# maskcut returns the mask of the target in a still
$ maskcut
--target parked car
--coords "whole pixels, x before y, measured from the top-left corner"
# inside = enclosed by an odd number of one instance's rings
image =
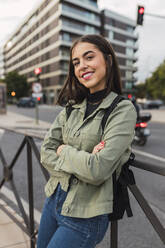
[[[17,104],[18,107],[35,107],[36,103],[36,100],[34,98],[30,97],[23,97],[21,98],[20,98]]]
[[[161,106],[163,105],[163,101],[158,99],[159,100],[148,100],[144,103],[142,104],[142,108],[145,109],[155,109],[153,108],[157,109]]]

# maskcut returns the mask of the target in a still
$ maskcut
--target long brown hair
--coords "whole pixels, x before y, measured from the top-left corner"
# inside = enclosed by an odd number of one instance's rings
[[[106,65],[106,88],[107,90],[106,95],[108,95],[110,91],[114,91],[118,94],[122,94],[121,81],[119,68],[116,56],[113,49],[111,45],[106,39],[99,35],[90,35],[90,34],[81,37],[74,42],[70,49],[70,54],[69,71],[64,85],[59,95],[57,102],[57,104],[63,105],[64,101],[67,102],[70,100],[74,100],[75,103],[79,103],[83,101],[83,100],[87,95],[89,91],[84,85],[80,84],[80,83],[76,77],[74,71],[74,67],[72,61],[72,52],[74,48],[78,43],[85,42],[93,44],[101,51],[105,59]]]

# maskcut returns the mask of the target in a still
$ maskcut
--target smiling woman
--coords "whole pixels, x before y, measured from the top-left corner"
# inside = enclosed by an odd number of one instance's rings
[[[130,145],[133,139],[136,120],[136,112],[134,107],[130,101],[126,100],[120,102],[112,112],[108,118],[103,132],[102,121],[105,112],[116,98],[121,92],[121,86],[120,75],[117,60],[114,52],[110,43],[100,35],[86,35],[75,41],[70,50],[70,56],[69,71],[66,82],[59,96],[58,103],[63,104],[63,99],[68,102],[66,106],[57,117],[45,138],[41,150],[41,163],[47,169],[50,174],[50,178],[45,188],[47,198],[43,210],[39,231],[37,246],[39,248],[79,248],[94,248],[103,238],[108,227],[109,219],[109,215],[113,209],[113,172],[116,171],[119,175],[122,166],[128,159],[131,152]]]

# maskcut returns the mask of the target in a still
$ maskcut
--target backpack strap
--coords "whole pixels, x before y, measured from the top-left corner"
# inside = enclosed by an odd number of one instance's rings
[[[119,95],[117,95],[110,106],[106,109],[101,123],[102,127],[103,132],[104,131],[105,125],[108,118],[111,113],[115,108],[119,102],[125,99],[123,96]]]
[[[134,185],[135,183],[135,181],[133,173],[129,168],[129,164],[130,165],[133,163],[135,156],[133,153],[131,153],[129,159],[122,167],[121,172],[118,179],[116,177],[116,170],[114,171],[112,175],[113,183],[113,197],[114,195],[113,202],[113,212],[109,214],[109,220],[111,221],[115,221],[123,218],[125,212],[126,212],[128,217],[132,217],[133,215],[131,208],[128,190],[128,185]]]
[[[132,163],[133,164],[135,157],[134,153],[131,153],[128,161],[123,165],[121,173],[118,179],[118,180],[122,186],[122,192],[124,197],[125,209],[128,217],[132,217],[133,215],[130,204],[129,196],[128,191],[128,185],[135,185],[136,182],[135,181],[134,175],[132,171],[129,167]]]

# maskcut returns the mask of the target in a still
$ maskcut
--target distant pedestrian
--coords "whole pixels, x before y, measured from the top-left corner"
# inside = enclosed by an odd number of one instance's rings
[[[97,35],[86,35],[75,41],[71,48],[70,53],[69,71],[66,82],[59,96],[58,103],[62,105],[64,101],[67,101],[67,105],[56,118],[44,140],[41,150],[41,162],[50,174],[50,178],[45,188],[47,198],[44,205],[40,225],[37,246],[39,248],[94,248],[103,239],[108,227],[109,220],[108,215],[112,212],[113,200],[113,185],[112,174],[116,169],[119,176],[123,164],[127,161],[131,153],[130,146],[132,142],[134,134],[134,128],[136,121],[136,113],[135,109],[130,101],[126,100],[120,102],[108,118],[103,134],[102,131],[101,122],[105,111],[110,105],[117,95],[122,93],[120,75],[117,60],[111,45],[108,41],[101,36]]]

